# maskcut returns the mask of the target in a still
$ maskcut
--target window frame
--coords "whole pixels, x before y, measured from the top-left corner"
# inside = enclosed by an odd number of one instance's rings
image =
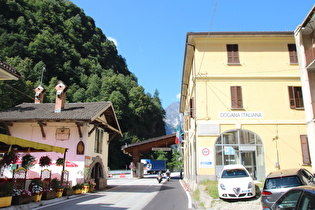
[[[289,100],[291,110],[292,109],[304,109],[303,95],[301,86],[288,86]]]
[[[229,64],[236,65],[234,64],[238,65],[240,64],[239,51],[238,44],[226,44],[227,56],[227,63]]]

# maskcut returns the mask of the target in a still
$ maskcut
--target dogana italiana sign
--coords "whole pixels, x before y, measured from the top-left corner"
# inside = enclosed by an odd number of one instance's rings
[[[243,119],[263,119],[264,117],[264,116],[263,112],[219,112],[219,118],[229,119],[233,119],[238,118],[238,119],[242,118]]]

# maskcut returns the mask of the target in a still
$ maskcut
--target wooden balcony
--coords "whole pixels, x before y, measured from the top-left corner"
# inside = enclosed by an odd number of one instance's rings
[[[314,71],[315,69],[315,43],[310,44],[312,45],[305,46],[305,52],[306,62],[306,66],[307,70],[312,71]]]

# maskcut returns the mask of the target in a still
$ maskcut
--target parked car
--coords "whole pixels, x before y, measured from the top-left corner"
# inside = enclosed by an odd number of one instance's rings
[[[284,194],[272,205],[270,209],[273,210],[287,209],[294,210],[292,209],[301,210],[314,210],[315,208],[315,186],[307,185],[305,186],[304,186],[293,188],[289,190]]]
[[[314,184],[314,176],[307,170],[303,168],[298,168],[300,169],[290,169],[280,170],[272,172],[267,176],[263,187],[261,199],[261,202],[263,209],[267,209],[271,207],[273,204],[279,197],[290,189],[294,187],[305,185],[310,185]]]
[[[253,179],[249,173],[243,165],[225,165],[218,178],[218,187],[219,197],[222,199],[233,199],[250,198],[255,196],[256,195],[256,191],[255,186]]]

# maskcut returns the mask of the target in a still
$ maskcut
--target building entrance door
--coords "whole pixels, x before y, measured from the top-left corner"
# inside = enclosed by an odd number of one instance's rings
[[[216,175],[219,175],[225,165],[241,164],[252,174],[253,178],[260,180],[265,177],[265,166],[263,154],[263,147],[261,139],[258,135],[248,130],[240,129],[236,129],[234,130],[230,130],[220,134],[215,144],[215,151],[216,159],[215,163],[216,171]]]
[[[96,184],[95,189],[99,189],[100,185],[100,179],[103,178],[104,178],[103,175],[103,168],[100,163],[96,163],[92,169],[91,178],[93,178],[94,179]]]
[[[255,151],[247,151],[245,152],[241,151],[241,160],[242,164],[248,171],[253,177],[254,178],[258,178],[255,176],[256,168],[256,160],[255,160],[256,158]]]

